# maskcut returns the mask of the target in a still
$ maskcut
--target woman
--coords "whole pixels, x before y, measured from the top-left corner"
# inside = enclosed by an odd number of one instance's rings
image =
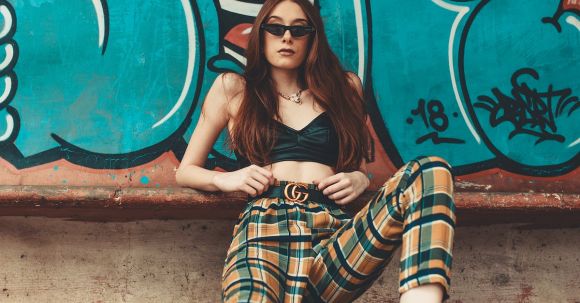
[[[455,222],[451,175],[448,164],[438,157],[420,158],[405,165],[381,187],[365,207],[351,219],[340,207],[355,200],[369,185],[365,167],[369,138],[365,123],[366,115],[360,78],[351,73],[345,73],[329,47],[319,12],[306,0],[267,0],[257,15],[246,52],[247,64],[243,76],[231,73],[220,75],[209,90],[197,125],[176,175],[178,184],[206,191],[245,191],[250,197],[235,226],[222,277],[222,296],[225,302],[253,302],[304,301],[349,302],[361,295],[381,273],[397,247],[402,244],[400,283],[401,302],[439,302],[447,295],[451,262],[451,249]],[[211,171],[203,168],[207,155],[224,126],[228,128],[231,140],[230,145],[244,167],[232,172]]]

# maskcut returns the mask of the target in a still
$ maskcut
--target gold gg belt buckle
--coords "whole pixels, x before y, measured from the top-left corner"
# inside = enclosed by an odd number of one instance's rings
[[[307,189],[307,185],[302,183],[294,182],[290,182],[285,186],[284,190],[284,194],[285,198],[286,199],[292,202],[298,202],[302,203],[308,199],[309,193],[306,191],[299,191],[298,188]]]

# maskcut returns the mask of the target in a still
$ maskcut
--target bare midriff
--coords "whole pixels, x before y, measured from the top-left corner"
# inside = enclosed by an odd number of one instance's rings
[[[327,165],[315,162],[305,161],[282,161],[264,166],[262,167],[271,171],[276,179],[282,181],[292,181],[306,183],[311,183],[315,180],[321,180],[335,174],[333,168]]]

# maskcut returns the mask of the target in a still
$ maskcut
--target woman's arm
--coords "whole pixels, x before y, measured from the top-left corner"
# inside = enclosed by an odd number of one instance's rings
[[[215,80],[207,94],[202,107],[202,112],[191,137],[185,153],[176,173],[176,180],[179,185],[207,191],[219,191],[214,182],[214,177],[221,173],[203,168],[208,155],[217,138],[222,130],[226,127],[229,120],[228,101],[232,96],[227,94],[236,86],[235,82],[239,76],[231,74],[220,74]]]
[[[254,196],[263,193],[274,181],[273,173],[255,164],[232,172],[221,172],[205,169],[204,164],[210,151],[221,131],[227,127],[232,112],[232,108],[236,108],[242,94],[244,87],[243,79],[237,74],[230,73],[219,75],[208,92],[202,108],[202,112],[180,165],[176,173],[176,180],[179,185],[206,191],[221,191],[225,192],[242,191]]]

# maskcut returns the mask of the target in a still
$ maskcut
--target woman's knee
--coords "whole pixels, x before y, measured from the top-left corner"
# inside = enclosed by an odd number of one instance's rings
[[[451,196],[453,193],[453,176],[449,163],[441,157],[437,156],[421,156],[409,161],[396,172],[393,177],[386,181],[383,185],[384,188],[389,188],[394,191],[397,195],[404,195],[408,190],[413,187],[413,192],[422,192],[424,189],[430,192],[434,190],[440,192],[445,191]]]
[[[408,162],[406,166],[405,173],[402,177],[403,184],[400,185],[400,191],[405,192],[412,188],[413,188],[412,192],[422,192],[421,197],[424,198],[431,195],[441,193],[447,193],[452,199],[453,191],[453,176],[449,163],[443,158],[436,156],[422,156]],[[421,199],[420,203],[421,205],[424,199]]]
[[[432,170],[434,178],[432,182],[440,182],[447,183],[452,189],[453,185],[453,181],[454,177],[453,173],[452,168],[448,161],[441,157],[437,156],[420,156],[408,163],[413,166],[413,171],[419,170],[422,173],[428,170]]]
[[[411,163],[416,162],[421,166],[425,165],[430,167],[437,166],[438,166],[451,170],[451,166],[448,161],[443,158],[439,156],[420,156],[409,162]]]

